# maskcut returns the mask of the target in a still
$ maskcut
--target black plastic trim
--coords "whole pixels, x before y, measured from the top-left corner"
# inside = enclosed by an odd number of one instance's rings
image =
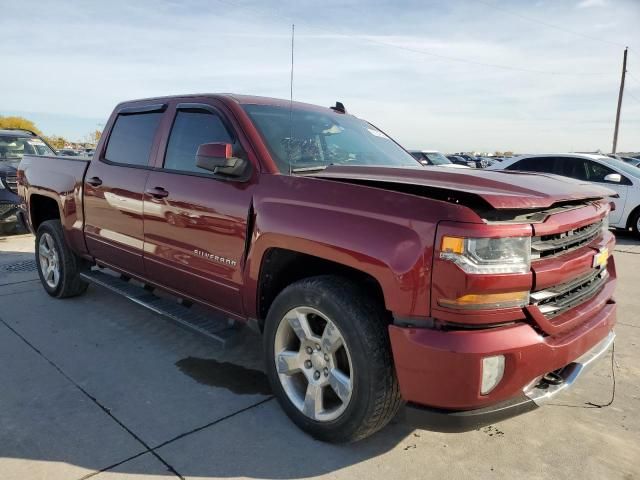
[[[118,115],[138,114],[143,113],[163,112],[167,109],[168,105],[166,102],[161,104],[155,104],[139,106],[132,106],[124,107],[115,112]]]
[[[399,413],[397,419],[401,422],[413,428],[449,433],[471,431],[536,409],[537,405],[524,395],[503,402],[479,409],[471,410],[447,410],[422,406],[416,404],[408,403]]]

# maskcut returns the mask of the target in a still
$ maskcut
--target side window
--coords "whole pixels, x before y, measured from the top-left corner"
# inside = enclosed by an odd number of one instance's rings
[[[593,182],[600,182],[605,183],[604,177],[609,174],[616,173],[615,171],[599,163],[591,161],[586,161],[587,178],[586,179]]]
[[[506,168],[509,170],[517,170],[534,172],[545,173],[554,173],[554,162],[555,158],[549,157],[531,157],[519,161]]]
[[[582,180],[587,180],[587,166],[585,160],[581,158],[562,157],[558,159],[559,163],[558,174],[572,178]]]
[[[223,143],[233,143],[233,140],[219,116],[211,112],[200,110],[178,110],[169,139],[163,168],[167,169],[211,174],[211,172],[200,168],[196,166],[196,152],[201,144],[218,142]]]
[[[105,154],[105,159],[113,162],[132,165],[147,166],[155,134],[163,112],[153,112],[151,113],[127,114],[118,116],[110,135]]]

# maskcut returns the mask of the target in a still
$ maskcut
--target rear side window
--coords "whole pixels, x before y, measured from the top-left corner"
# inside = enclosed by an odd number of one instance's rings
[[[163,112],[146,113],[121,115],[120,114],[117,118],[109,139],[105,155],[105,160],[123,164],[142,166],[147,166],[148,164],[155,134]]]
[[[551,157],[534,157],[521,160],[506,168],[509,170],[517,170],[534,172],[549,173],[558,173],[554,171],[554,163],[555,158]]]
[[[207,143],[233,143],[233,140],[219,116],[211,112],[202,110],[182,110],[177,113],[170,136],[165,157],[164,168],[168,169],[209,174],[212,172],[196,167],[196,155],[199,145]]]

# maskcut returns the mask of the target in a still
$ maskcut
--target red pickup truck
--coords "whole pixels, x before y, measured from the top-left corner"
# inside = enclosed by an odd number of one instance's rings
[[[195,95],[130,101],[116,106],[92,159],[24,156],[17,172],[24,220],[36,235],[36,259],[43,287],[51,296],[61,298],[82,294],[90,283],[100,284],[186,326],[223,342],[231,340],[239,325],[248,324],[263,334],[266,372],[281,406],[297,425],[319,439],[335,442],[356,441],[380,429],[401,410],[405,420],[418,427],[450,431],[470,429],[535,408],[571,385],[613,342],[616,305],[612,297],[617,275],[611,254],[616,240],[608,228],[609,190],[554,175],[424,167],[377,127],[346,113],[341,103],[331,108],[258,97],[231,95]],[[153,295],[154,288],[172,295]]]

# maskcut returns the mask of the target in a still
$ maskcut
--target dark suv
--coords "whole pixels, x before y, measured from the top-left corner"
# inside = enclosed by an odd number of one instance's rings
[[[17,181],[16,174],[18,165],[24,154],[35,155],[55,155],[55,150],[36,134],[30,131],[13,129],[0,129],[0,233],[6,233],[14,230],[18,227],[16,215],[20,200],[17,194]]]

